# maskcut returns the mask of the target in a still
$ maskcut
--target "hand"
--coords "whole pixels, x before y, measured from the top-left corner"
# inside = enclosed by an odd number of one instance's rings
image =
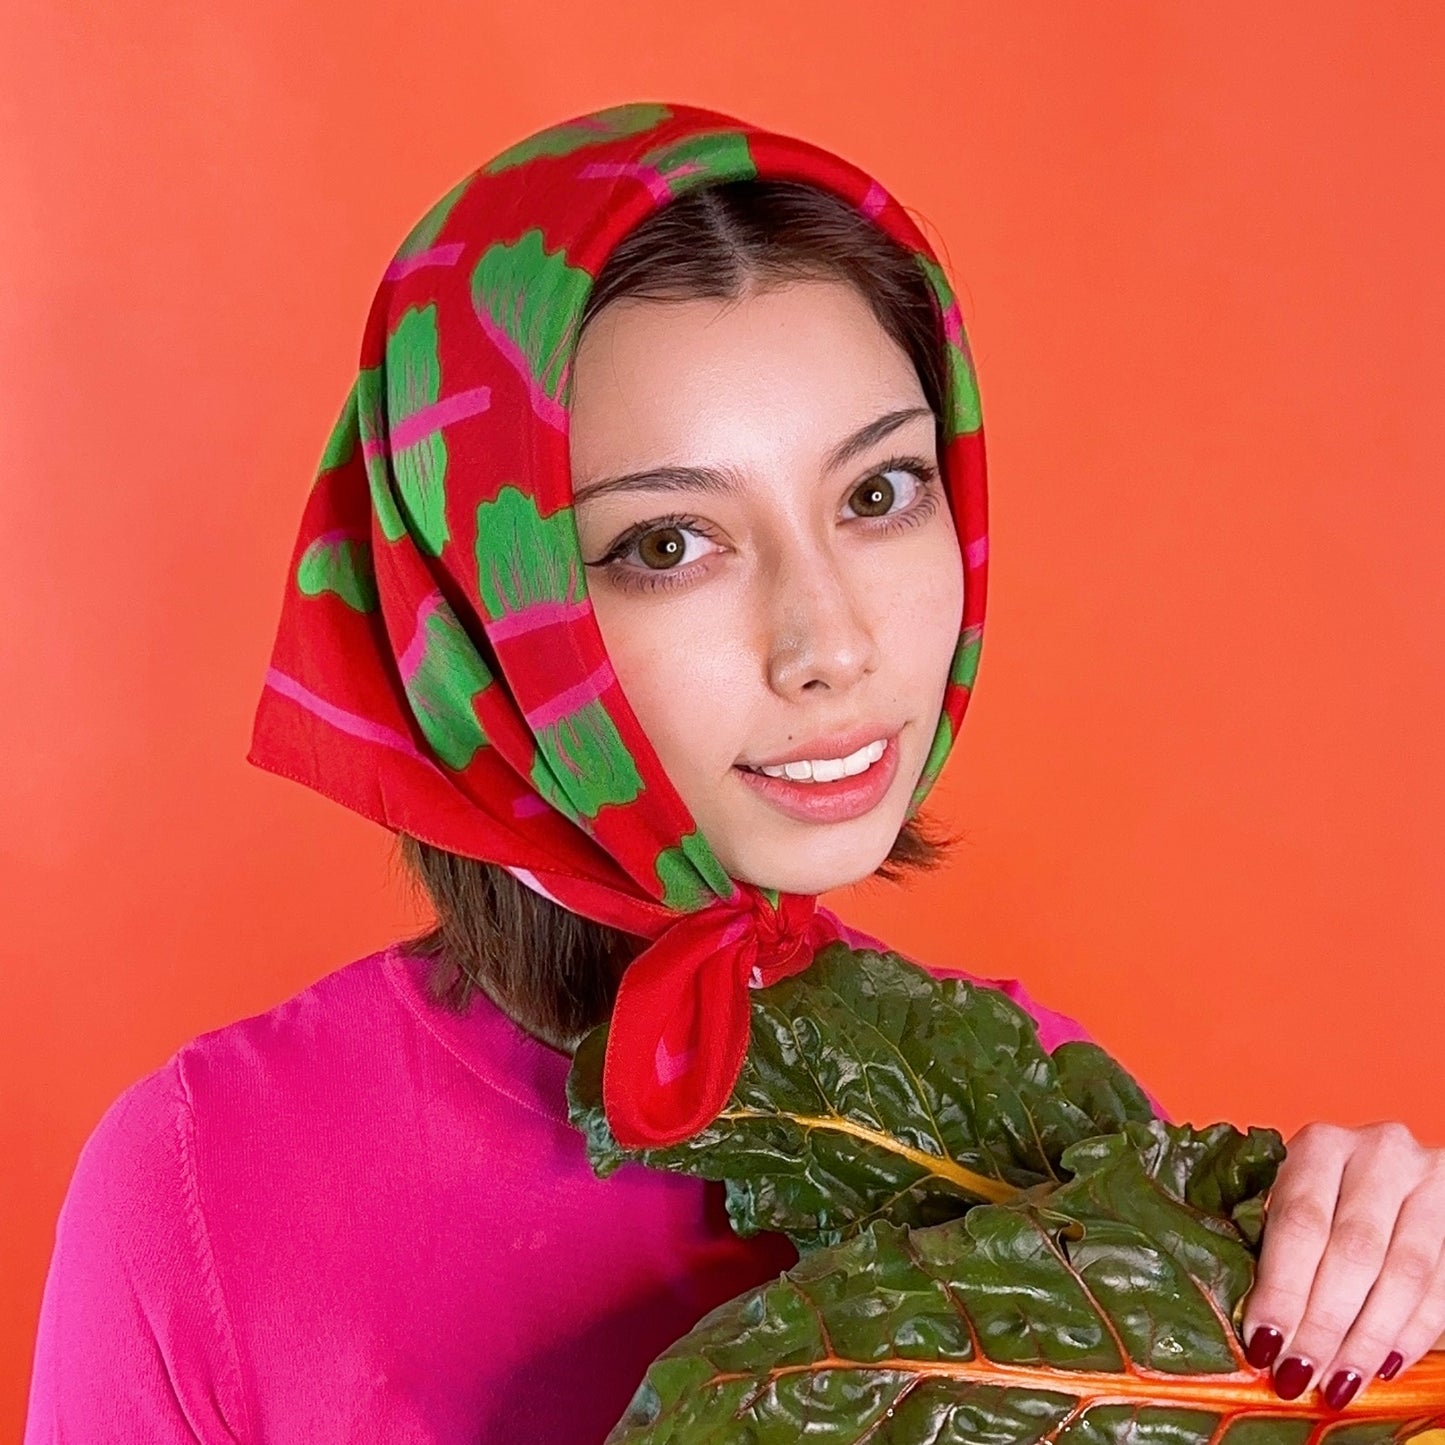
[[[1432,1348],[1445,1348],[1445,1150],[1423,1146],[1403,1123],[1387,1121],[1351,1129],[1313,1121],[1294,1134],[1268,1196],[1256,1278],[1246,1301],[1241,1331],[1251,1363],[1263,1369],[1277,1358],[1272,1381],[1281,1398],[1294,1399],[1312,1382],[1332,1408],[1340,1408],[1374,1377],[1392,1378]]]

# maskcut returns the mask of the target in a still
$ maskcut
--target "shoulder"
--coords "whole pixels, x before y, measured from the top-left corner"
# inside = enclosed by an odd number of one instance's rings
[[[107,1107],[81,1148],[57,1226],[69,1246],[141,1255],[157,1221],[165,1217],[193,1246],[204,1232],[197,1181],[201,1163],[214,1170],[217,1144],[238,1130],[242,1137],[259,1125],[275,1129],[284,1113],[316,1109],[316,1082],[345,1069],[350,1054],[377,1057],[372,1030],[385,1027],[387,1009],[396,1003],[379,967],[383,955],[378,952],[343,967],[264,1012],[200,1034],[180,1046],[165,1062],[121,1091]]]
[[[223,1131],[263,1116],[277,1123],[276,1110],[314,1111],[320,1093],[334,1098],[338,1083],[375,1069],[396,1052],[387,1046],[411,1026],[386,970],[391,950],[382,949],[343,965],[267,1009],[195,1036],[179,1048],[172,1062],[178,1082],[192,1111],[207,1130]]]
[[[183,1136],[193,1123],[178,1069],[179,1054],[174,1054],[163,1065],[125,1088],[108,1106],[82,1146],[62,1208],[59,1227],[72,1243],[91,1234],[114,1245],[119,1227],[144,1229],[144,1220],[175,1203],[183,1164]]]
[[[293,1194],[293,1173],[308,1168],[322,1172],[356,1111],[347,1112],[358,1084],[384,1094],[389,1081],[366,1074],[362,1065],[387,1066],[386,1031],[404,1029],[402,1005],[384,971],[385,949],[343,966],[263,1012],[197,1035],[114,1097],[82,1145],[60,1208],[38,1329],[30,1411],[34,1439],[196,1440],[245,1438],[247,1409],[234,1310],[249,1278],[235,1263],[261,1204],[273,1203],[277,1217]]]
[[[57,1220],[54,1247],[41,1302],[26,1440],[81,1438],[186,1440],[243,1437],[245,1411],[235,1348],[216,1278],[196,1189],[194,1120],[176,1054],[122,1091],[105,1110],[80,1150]]]

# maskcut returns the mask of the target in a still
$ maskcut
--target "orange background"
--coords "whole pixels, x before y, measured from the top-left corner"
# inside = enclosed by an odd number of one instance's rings
[[[953,269],[978,360],[991,467],[992,570],[983,664],[963,735],[935,796],[971,839],[945,876],[828,901],[910,952],[1007,977],[1080,1019],[1184,1120],[1276,1126],[1402,1118],[1428,1143],[1445,1143],[1439,1064],[1445,817],[1445,405],[1444,7],[1422,3],[986,3],[484,4],[10,0],[0,61],[0,495],[4,969],[0,969],[0,1438],[18,1437],[55,1217],[81,1145],[113,1097],[194,1034],[262,1010],[418,922],[386,832],[242,761],[295,529],[315,465],[351,377],[367,305],[384,264],[413,221],[460,176],[525,133],[580,111],[635,98],[703,103],[816,140],[868,168],[917,211]]]

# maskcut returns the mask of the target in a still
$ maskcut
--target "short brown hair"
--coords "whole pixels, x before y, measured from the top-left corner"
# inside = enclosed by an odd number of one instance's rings
[[[947,364],[942,326],[932,289],[914,257],[842,198],[803,182],[747,180],[704,186],[656,211],[614,248],[589,294],[578,335],[606,305],[619,299],[739,298],[748,287],[804,279],[841,279],[857,287],[887,333],[911,359],[942,433]],[[570,1054],[586,1032],[609,1017],[622,973],[646,942],[568,911],[521,883],[502,866],[450,853],[400,833],[399,853],[413,883],[424,890],[437,918],[434,926],[401,942],[404,952],[433,961],[429,990],[438,1003],[465,1013],[476,989],[487,995],[528,1033]],[[920,813],[905,823],[876,875],[890,881],[939,865],[958,838],[941,832]]]

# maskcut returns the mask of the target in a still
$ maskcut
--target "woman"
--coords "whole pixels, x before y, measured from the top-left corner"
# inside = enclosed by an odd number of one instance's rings
[[[650,1360],[711,1308],[795,1262],[782,1236],[734,1237],[716,1185],[633,1166],[595,1180],[564,1104],[569,1054],[585,1031],[610,1019],[604,1096],[613,1133],[632,1146],[683,1139],[717,1114],[747,1049],[748,991],[802,970],[831,938],[871,943],[814,902],[820,890],[938,863],[943,849],[918,812],[952,744],[978,664],[986,571],[982,429],[965,335],[943,271],[901,206],[863,172],[815,147],[697,107],[637,104],[577,117],[520,142],[459,183],[413,228],[387,269],[366,325],[360,368],[307,503],[249,758],[392,828],[438,912],[429,932],[348,964],[269,1012],[197,1038],[117,1099],[85,1146],[63,1210],[43,1310],[27,1440],[599,1441],[619,1417]],[[1418,1267],[1445,1232],[1438,1190],[1441,1160],[1399,1133],[1314,1131],[1282,1169],[1247,1329],[1270,1324],[1308,1362],[1358,1376],[1424,1352],[1445,1320]],[[1085,1033],[1008,980],[990,980],[1033,1013],[1045,1048]],[[1382,1158],[1391,1170],[1366,1196],[1353,1179]],[[1404,1248],[1367,1250],[1400,1215]]]

